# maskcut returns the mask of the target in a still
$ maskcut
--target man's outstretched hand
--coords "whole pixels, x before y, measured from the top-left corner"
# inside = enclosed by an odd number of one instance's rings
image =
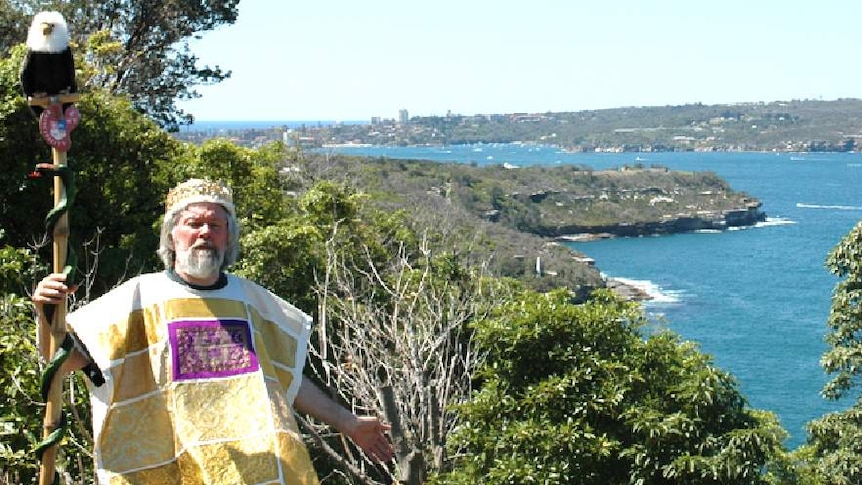
[[[325,394],[309,379],[303,379],[294,402],[295,409],[300,412],[311,416],[332,426],[340,432],[351,438],[369,457],[378,462],[385,462],[391,460],[394,455],[394,450],[386,434],[391,425],[382,423],[379,418],[372,416],[357,416],[342,406]]]
[[[394,450],[386,434],[386,432],[392,427],[382,423],[377,417],[367,416],[361,416],[356,418],[353,424],[345,432],[367,455],[377,462],[386,462],[391,460],[394,455]]]

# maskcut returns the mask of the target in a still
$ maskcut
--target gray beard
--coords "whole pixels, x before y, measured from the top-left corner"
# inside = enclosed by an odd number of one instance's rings
[[[215,277],[219,274],[224,259],[224,255],[214,248],[194,248],[194,247],[182,252],[176,252],[175,270],[179,273],[183,273],[198,279],[205,279]]]

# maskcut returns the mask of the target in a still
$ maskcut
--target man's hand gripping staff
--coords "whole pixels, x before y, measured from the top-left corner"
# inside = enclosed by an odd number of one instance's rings
[[[52,176],[54,207],[47,216],[46,223],[53,242],[53,272],[69,276],[75,271],[75,255],[68,250],[69,223],[68,211],[74,199],[74,183],[72,173],[67,164],[66,154],[71,144],[69,134],[78,123],[80,116],[74,104],[78,99],[73,59],[69,46],[68,28],[62,16],[56,12],[39,12],[34,18],[27,36],[28,51],[21,72],[21,85],[32,111],[38,118],[40,132],[52,151],[52,164],[38,164],[34,176]],[[39,339],[43,356],[49,361],[42,378],[42,397],[46,404],[42,440],[35,450],[40,460],[40,485],[59,483],[59,476],[55,466],[58,444],[65,434],[66,422],[62,412],[63,394],[63,373],[58,371],[71,352],[73,344],[66,332],[66,295],[55,304],[44,306],[48,324],[39,324]]]

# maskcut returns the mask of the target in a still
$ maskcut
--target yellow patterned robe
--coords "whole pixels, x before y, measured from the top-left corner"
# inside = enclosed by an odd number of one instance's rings
[[[225,287],[213,290],[195,290],[172,280],[163,272],[136,277],[68,316],[67,321],[107,379],[103,387],[91,387],[97,480],[102,485],[229,484],[317,484],[317,478],[293,417],[292,405],[301,381],[311,323],[307,315],[258,285],[230,274]]]

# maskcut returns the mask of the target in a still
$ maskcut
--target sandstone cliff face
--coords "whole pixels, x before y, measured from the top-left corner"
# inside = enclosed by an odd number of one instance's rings
[[[650,169],[631,169],[590,172],[559,169],[554,172],[547,169],[537,174],[529,174],[525,168],[520,173],[521,177],[507,187],[504,195],[496,198],[492,208],[482,207],[484,219],[544,237],[556,238],[585,234],[602,234],[621,237],[631,237],[689,232],[701,230],[723,230],[729,227],[753,225],[766,219],[759,201],[743,193],[734,191],[724,180],[712,173],[675,172],[654,168]],[[540,182],[545,188],[537,191]]]
[[[753,226],[766,220],[766,213],[760,210],[760,203],[752,203],[746,208],[667,218],[655,221],[646,221],[633,223],[621,222],[614,224],[590,226],[579,225],[563,226],[554,231],[541,235],[566,239],[593,239],[599,237],[634,237],[682,233],[706,230],[725,230],[731,227]]]

